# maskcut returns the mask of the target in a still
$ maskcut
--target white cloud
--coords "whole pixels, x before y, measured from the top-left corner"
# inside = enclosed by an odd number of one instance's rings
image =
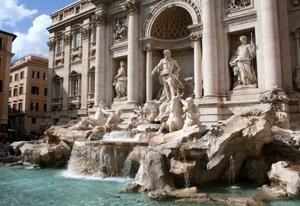
[[[18,0],[0,0],[0,10],[1,8],[0,17],[0,28],[4,26],[4,25],[13,27],[17,24],[15,23],[22,21],[24,18],[29,17],[30,17],[38,12],[37,10],[32,10],[25,8],[25,6],[24,5],[19,3]]]
[[[49,34],[46,28],[50,26],[51,24],[51,20],[50,16],[46,15],[42,15],[35,18],[31,27],[26,33],[14,32],[18,36],[17,37],[13,43],[13,47],[12,49],[15,54],[14,59],[16,58],[20,58],[26,55],[31,54],[35,54],[40,55],[46,57],[48,57],[48,48],[47,43],[49,36]]]

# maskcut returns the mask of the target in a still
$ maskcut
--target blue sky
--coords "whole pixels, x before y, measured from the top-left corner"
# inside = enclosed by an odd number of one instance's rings
[[[55,11],[77,1],[75,0],[0,0],[0,29],[9,32],[16,34],[18,36],[13,44],[13,51],[15,54],[14,59],[17,59],[29,54],[35,54],[47,57],[48,53],[47,42],[49,33],[46,29],[51,23],[50,15]]]

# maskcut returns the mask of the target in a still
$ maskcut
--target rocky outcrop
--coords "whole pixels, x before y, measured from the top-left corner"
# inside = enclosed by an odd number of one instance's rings
[[[289,163],[284,161],[280,161],[272,165],[271,171],[267,174],[271,182],[271,186],[265,186],[263,187],[263,191],[275,197],[297,196],[299,196],[300,194],[300,163]]]

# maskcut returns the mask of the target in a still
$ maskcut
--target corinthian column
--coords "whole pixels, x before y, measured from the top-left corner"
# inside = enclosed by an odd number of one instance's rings
[[[264,61],[265,89],[267,90],[271,89],[276,85],[280,88],[282,87],[281,62],[280,50],[279,35],[278,22],[276,0],[264,0],[260,1],[261,7],[261,24],[264,29],[262,33],[263,51]]]
[[[152,73],[153,66],[153,62],[152,49],[149,47],[147,47],[146,50],[146,100],[148,101],[152,100],[153,96],[153,92],[152,77],[151,73]]]
[[[128,76],[127,99],[128,103],[138,103],[139,97],[138,98],[139,90],[139,40],[138,23],[139,25],[138,16],[138,10],[137,12],[138,5],[138,1],[134,0],[127,0],[122,6],[128,13],[128,55],[127,60]]]
[[[105,32],[106,34],[105,27],[105,20],[106,16],[101,10],[98,14],[97,12],[95,18],[97,27],[96,28],[96,49],[95,70],[95,91],[94,102],[95,106],[99,105],[100,101],[104,101],[105,89],[105,37]]]
[[[203,59],[202,63],[203,71],[203,81],[204,93],[204,97],[214,97],[218,95],[218,73],[217,42],[216,21],[215,4],[215,0],[202,0],[203,16],[202,15],[203,22],[203,36],[202,40],[203,50]]]
[[[192,42],[193,40],[194,52],[194,81],[195,89],[194,87],[195,98],[199,98],[198,99],[202,98],[202,56],[200,40],[200,35],[192,35],[191,38]]]

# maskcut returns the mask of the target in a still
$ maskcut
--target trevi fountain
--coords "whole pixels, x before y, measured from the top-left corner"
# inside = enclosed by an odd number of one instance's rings
[[[203,47],[202,63],[203,67],[203,81],[197,77],[187,78],[187,66],[191,58],[186,56],[191,52],[176,50],[176,46],[160,47],[161,56],[151,63],[147,62],[146,69],[146,99],[144,103],[130,104],[137,94],[135,86],[139,87],[139,77],[135,78],[133,67],[134,59],[128,46],[128,59],[116,59],[114,71],[114,75],[111,79],[112,97],[110,102],[99,97],[92,106],[88,114],[59,125],[53,125],[46,131],[40,140],[31,141],[13,142],[8,149],[10,155],[2,159],[2,164],[14,168],[34,168],[26,171],[26,175],[42,187],[44,181],[51,181],[53,198],[63,200],[64,190],[58,186],[60,180],[74,190],[66,195],[66,201],[60,205],[85,205],[82,199],[90,199],[89,205],[231,205],[299,205],[300,185],[300,128],[287,111],[292,97],[288,94],[285,83],[278,84],[277,71],[271,68],[276,67],[276,52],[272,52],[274,40],[272,35],[266,37],[250,29],[232,34],[228,42],[236,44],[227,55],[227,62],[231,84],[228,88],[232,93],[231,114],[224,113],[224,118],[218,118],[210,121],[206,111],[217,108],[219,117],[225,106],[213,96],[218,83],[214,78],[218,73],[208,70],[218,63],[214,60],[217,46],[213,38],[216,37],[215,23],[211,20],[217,14],[211,15],[214,1],[202,0],[203,7],[200,13],[203,17],[203,30],[199,33],[195,26],[188,27],[193,31],[190,38],[194,42],[201,37],[203,45],[194,43],[195,55],[201,50],[199,46]],[[237,12],[247,12],[247,8],[253,9],[253,1],[228,1],[225,12],[229,17]],[[114,40],[119,42],[128,39],[134,29],[133,25],[122,26],[122,21],[117,20]],[[177,12],[186,5],[194,5],[196,12],[198,3],[194,4],[189,1],[169,1],[162,1],[161,6],[172,15],[173,9]],[[122,3],[123,7],[134,11],[137,1],[129,0]],[[260,21],[272,23],[272,15],[259,13]],[[159,48],[159,41],[154,38],[148,41],[151,48]],[[271,0],[265,0],[259,4],[262,10],[269,5],[274,5]],[[268,78],[263,78],[261,69],[263,61],[270,64],[264,71]],[[33,178],[37,171],[45,172],[41,180]],[[199,70],[201,61],[197,58],[194,63]],[[150,86],[150,78],[155,82],[154,91]],[[91,179],[90,184],[79,182],[83,179]],[[154,11],[164,12],[160,7],[152,7]],[[58,178],[56,171],[49,168],[60,168]],[[98,194],[97,185],[102,185],[102,190]],[[198,13],[192,16],[195,24]],[[249,96],[258,100],[251,103]],[[27,203],[25,197],[18,201]],[[51,200],[46,198],[47,203],[51,206]],[[114,186],[116,181],[123,186]],[[8,167],[3,173],[12,171]],[[92,201],[92,195],[97,195],[96,199]],[[264,32],[273,32],[271,28]],[[196,69],[194,75],[200,75]],[[66,177],[72,178],[66,183]],[[158,94],[153,99],[154,92]],[[202,98],[202,85],[204,93]]]

